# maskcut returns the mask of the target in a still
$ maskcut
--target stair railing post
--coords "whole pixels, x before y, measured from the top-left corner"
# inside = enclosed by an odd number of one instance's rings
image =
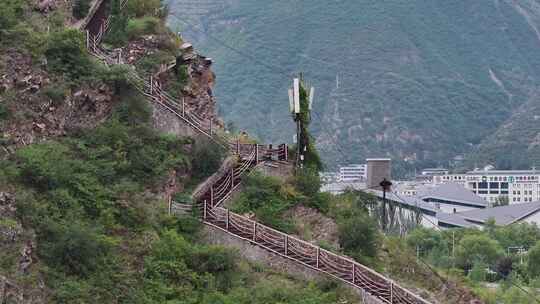
[[[259,161],[259,148],[258,144],[255,144],[255,165],[257,165]]]
[[[227,208],[226,215],[226,230],[229,231],[229,226],[230,216],[230,212]]]
[[[287,257],[288,253],[288,235],[285,235],[284,242],[284,248],[285,254]]]
[[[212,135],[213,131],[213,120],[211,117],[210,122],[210,135]]]
[[[172,197],[173,196],[169,195],[168,200],[168,209],[169,215],[172,215]]]
[[[207,214],[207,200],[204,200],[203,213],[203,220],[205,220],[206,222]]]
[[[288,145],[286,144],[284,144],[285,156],[285,161],[288,161]]]
[[[7,286],[6,288],[7,283],[4,278],[0,276],[0,303],[4,303],[4,301],[6,296],[6,292]]]
[[[356,267],[354,262],[352,265],[352,283],[355,284],[355,273]]]
[[[317,247],[316,252],[316,268],[319,269],[319,261],[320,251],[320,247]]]
[[[231,168],[231,174],[230,172],[231,176],[231,190],[234,189],[234,168]]]
[[[150,79],[150,94],[153,95],[153,84],[154,86],[153,81],[153,77],[151,74]]]
[[[255,221],[253,221],[253,241],[256,242],[257,228],[257,222]]]
[[[87,49],[90,49],[90,35],[89,30],[86,30],[86,45]]]
[[[185,97],[182,97],[182,116],[185,117]]]
[[[211,186],[210,191],[210,205],[213,209],[214,205],[214,191],[213,186]]]
[[[390,303],[392,304],[393,302],[393,284],[394,283],[390,282]]]

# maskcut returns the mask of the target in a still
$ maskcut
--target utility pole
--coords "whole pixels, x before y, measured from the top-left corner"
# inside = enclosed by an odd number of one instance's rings
[[[311,119],[311,113],[314,94],[314,88],[312,87],[309,91],[305,88],[302,74],[300,74],[300,78],[293,78],[293,88],[288,90],[289,98],[290,112],[296,124],[296,141],[297,145],[296,166],[301,169],[304,167],[305,158],[309,148],[310,142],[309,134],[307,134],[307,127]]]
[[[455,268],[455,231],[452,231],[452,268]]]
[[[383,200],[382,215],[382,219],[381,224],[383,232],[386,231],[386,207],[387,203],[386,194],[387,191],[390,191],[392,184],[392,183],[385,178],[384,178],[379,185],[380,185],[383,191]]]

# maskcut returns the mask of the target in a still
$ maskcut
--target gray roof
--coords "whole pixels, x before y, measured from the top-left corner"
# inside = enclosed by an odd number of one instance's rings
[[[430,198],[444,200],[457,203],[481,207],[488,207],[488,203],[483,199],[461,185],[454,183],[445,183],[435,187],[427,189],[422,193],[417,194],[421,199],[425,200]]]
[[[450,214],[438,213],[437,216],[440,222],[448,223],[463,227],[471,227],[473,222],[479,223],[483,224],[492,217],[497,225],[503,226],[512,224],[540,211],[540,202],[533,202],[531,203],[523,203],[491,208],[472,210]]]
[[[469,228],[474,227],[474,224],[465,220],[465,219],[457,214],[451,214],[439,212],[436,216],[439,223],[439,227],[442,224],[440,223],[449,224],[453,226],[465,228]]]
[[[419,208],[423,210],[433,212],[431,213],[436,213],[437,211],[432,204],[427,203],[416,197],[406,196],[400,196],[395,193],[389,192],[386,194],[386,198],[391,201],[400,204],[410,207],[415,208]],[[383,191],[370,189],[364,192],[370,193],[380,198],[384,197],[383,196]]]

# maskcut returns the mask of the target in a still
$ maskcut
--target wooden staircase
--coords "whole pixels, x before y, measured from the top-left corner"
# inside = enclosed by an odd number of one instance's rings
[[[430,304],[428,302],[393,281],[345,256],[336,254],[232,212],[227,209],[220,207],[240,185],[243,175],[262,162],[268,160],[287,161],[288,155],[287,145],[280,145],[276,150],[269,146],[251,144],[231,143],[222,135],[213,129],[212,122],[202,119],[187,109],[184,102],[173,97],[162,89],[158,80],[153,77],[146,79],[138,75],[132,66],[127,75],[129,80],[150,102],[155,103],[174,114],[197,132],[206,136],[238,156],[239,162],[230,172],[217,179],[193,206],[171,202],[169,211],[185,214],[195,207],[200,209],[204,223],[297,263],[325,274],[360,289],[376,298],[382,303],[401,304]],[[107,65],[121,64],[120,55],[101,48],[101,42],[110,24],[110,17],[97,13],[91,19],[86,28],[87,40],[87,47],[90,53]],[[102,12],[101,6],[95,11]],[[105,6],[106,0],[100,4]]]

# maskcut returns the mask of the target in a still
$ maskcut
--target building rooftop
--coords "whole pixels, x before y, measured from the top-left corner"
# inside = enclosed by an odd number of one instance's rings
[[[540,170],[477,170],[473,171],[469,171],[465,174],[472,175],[511,175],[530,174],[534,175],[536,174],[540,174]]]
[[[432,204],[427,203],[416,197],[406,196],[401,196],[395,193],[391,192],[386,192],[386,198],[391,201],[411,208],[418,208],[424,211],[428,211],[430,213],[436,213],[437,211]],[[370,193],[380,198],[383,198],[383,191],[370,189],[365,192]]]
[[[357,183],[353,182],[349,183],[343,182],[339,182],[335,183],[329,183],[321,186],[321,192],[338,193],[342,193],[349,189],[356,190],[362,190],[366,188],[366,184],[361,182],[357,182]]]
[[[470,227],[474,226],[474,223],[483,224],[492,218],[494,219],[496,224],[501,226],[510,225],[531,215],[539,211],[540,211],[540,202],[534,202],[530,203],[524,203],[484,209],[480,209],[454,213],[454,214],[437,213],[437,217],[440,222],[447,223],[462,227]]]
[[[418,197],[423,200],[430,199],[436,199],[459,203],[469,205],[481,207],[485,208],[488,207],[488,203],[483,199],[461,185],[456,183],[444,183],[431,188],[426,188],[419,190]]]

